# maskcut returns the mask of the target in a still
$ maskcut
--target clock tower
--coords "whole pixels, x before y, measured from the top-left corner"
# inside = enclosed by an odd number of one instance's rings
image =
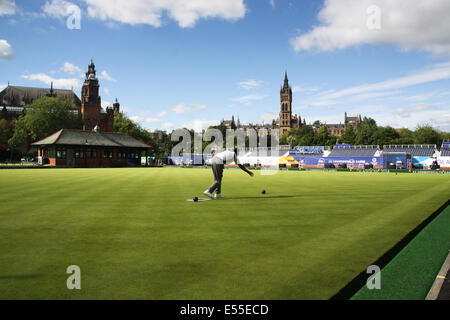
[[[82,89],[81,110],[83,125],[83,130],[93,130],[96,125],[100,125],[101,99],[99,95],[99,82],[96,75],[95,65],[91,59],[86,76]]]
[[[286,133],[290,129],[292,128],[292,119],[293,121],[292,112],[292,90],[289,83],[286,70],[285,75],[284,84],[280,91],[280,101],[281,105],[279,125],[280,127],[280,136]]]

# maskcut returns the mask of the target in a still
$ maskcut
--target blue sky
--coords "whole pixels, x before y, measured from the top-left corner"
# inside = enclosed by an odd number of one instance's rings
[[[343,122],[344,112],[372,117],[380,124],[414,129],[417,125],[428,124],[450,132],[450,37],[447,32],[450,15],[449,0],[428,1],[346,0],[312,1],[268,0],[119,0],[114,2],[103,0],[59,0],[25,1],[0,0],[0,90],[9,82],[13,85],[48,87],[52,80],[58,88],[73,88],[79,96],[84,74],[91,58],[95,61],[100,80],[102,100],[105,106],[117,98],[128,115],[148,129],[171,129],[177,127],[203,128],[235,115],[245,122],[268,122],[279,113],[279,91],[286,69],[294,92],[293,110],[309,123],[318,120],[329,123]],[[68,28],[67,20],[71,22],[80,21],[80,29]]]

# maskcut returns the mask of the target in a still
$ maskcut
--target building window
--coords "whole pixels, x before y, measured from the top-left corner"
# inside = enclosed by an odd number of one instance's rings
[[[76,159],[83,159],[84,157],[84,151],[79,149],[77,150],[75,150],[74,154]]]
[[[66,149],[57,149],[56,152],[56,157],[60,159],[65,159],[67,154],[66,151]]]
[[[87,158],[92,159],[96,159],[97,157],[97,150],[93,149],[88,149],[86,152]]]
[[[104,150],[103,155],[104,158],[107,158],[112,159],[113,157],[113,151],[111,150]]]

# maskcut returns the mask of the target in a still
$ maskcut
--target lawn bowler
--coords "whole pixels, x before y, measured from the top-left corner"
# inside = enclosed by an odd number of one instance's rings
[[[225,198],[221,194],[221,186],[223,174],[224,166],[226,164],[230,164],[234,162],[244,171],[252,177],[255,175],[244,167],[246,166],[239,163],[237,156],[238,152],[236,147],[233,151],[227,150],[219,153],[214,156],[212,160],[212,169],[214,177],[214,181],[210,188],[203,193],[211,199],[221,199]],[[213,196],[214,191],[215,195]]]

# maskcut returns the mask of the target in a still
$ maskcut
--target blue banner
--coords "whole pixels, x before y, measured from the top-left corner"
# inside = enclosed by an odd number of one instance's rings
[[[419,168],[425,168],[430,166],[433,160],[433,158],[427,157],[412,157],[412,162],[414,167]]]

